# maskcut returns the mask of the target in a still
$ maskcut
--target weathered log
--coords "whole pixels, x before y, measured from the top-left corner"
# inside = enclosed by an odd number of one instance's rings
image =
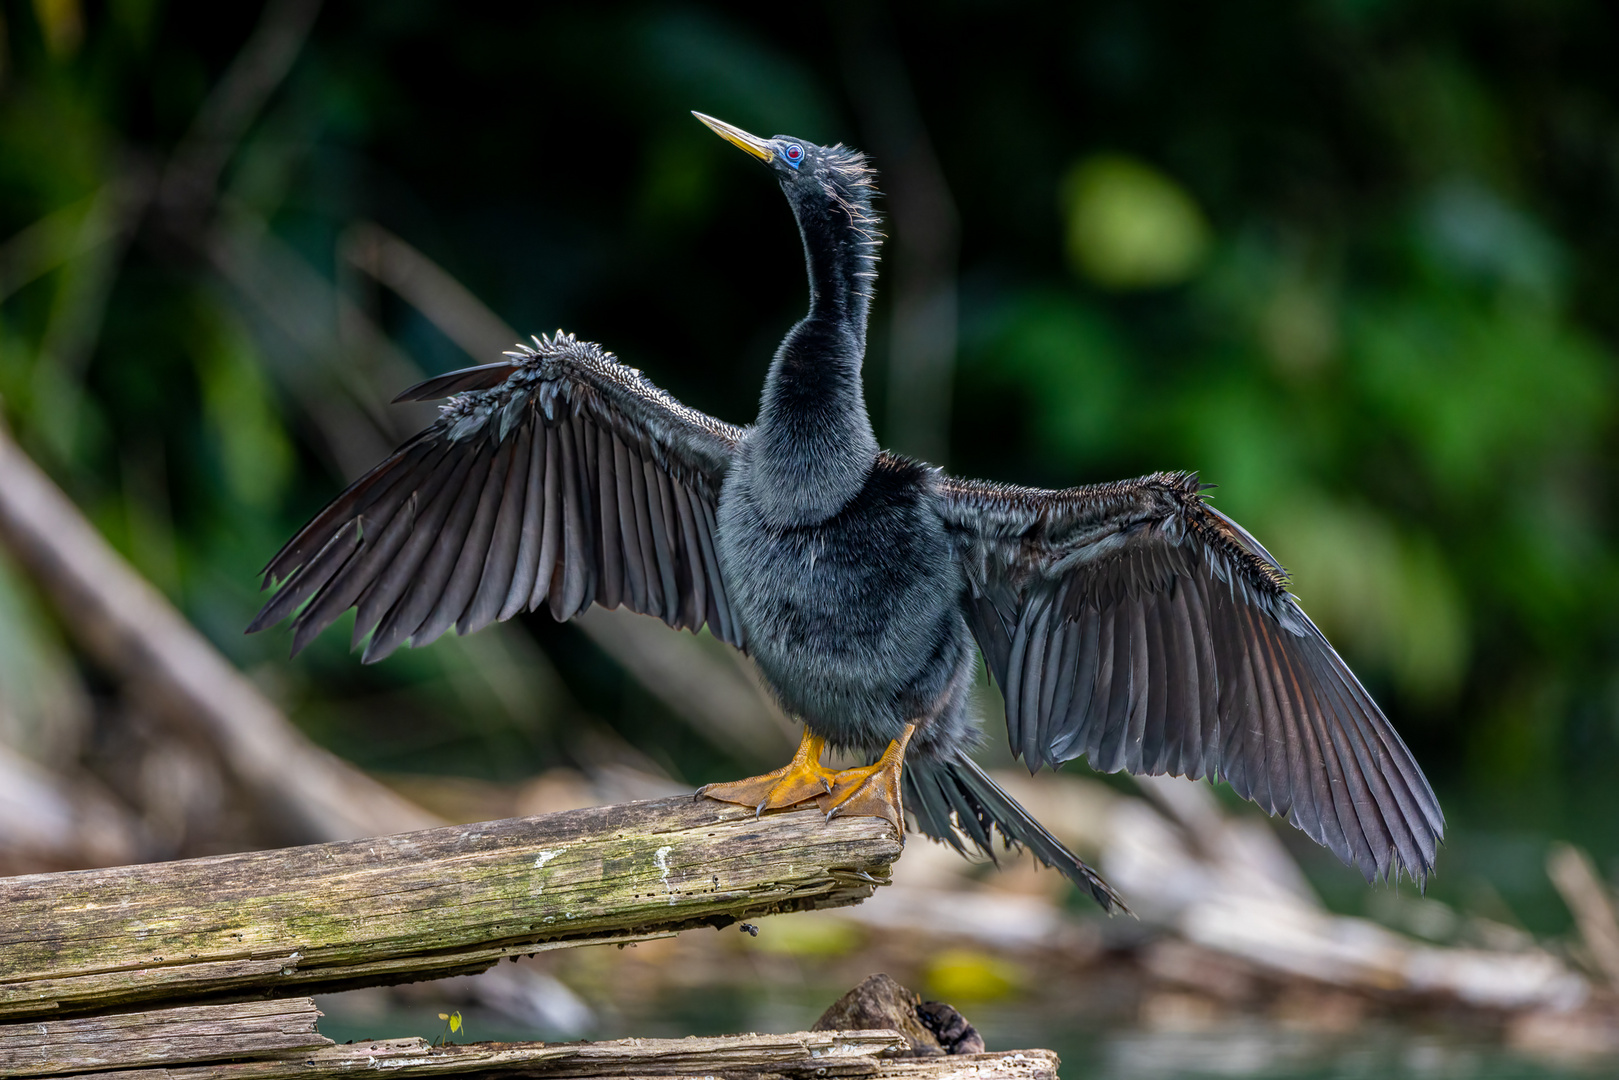
[[[866,816],[826,820],[813,810],[766,815],[707,800],[675,798],[361,840],[147,865],[0,879],[0,1018],[15,1020],[106,1012],[141,1002],[179,1003],[285,995],[419,980],[483,970],[501,958],[572,945],[634,941],[779,912],[856,903],[885,881],[902,845],[887,822]]]
[[[911,1056],[923,1057],[980,1053],[985,1049],[984,1041],[974,1027],[952,1006],[939,1002],[922,1002],[919,995],[903,986],[885,972],[872,975],[829,1007],[812,1027],[817,1031],[862,1030],[896,1030],[906,1038]]]
[[[332,1040],[318,1034],[315,1024],[321,1013],[308,997],[283,1001],[236,1003],[0,1025],[0,1076],[24,1078],[54,1076],[86,1072],[274,1056],[286,1051],[309,1050],[333,1045]]]
[[[275,1004],[191,1007],[109,1017],[0,1026],[0,1072],[7,1076],[46,1078],[93,1071],[104,1080],[200,1080],[204,1077],[244,1080],[329,1077],[370,1070],[417,1075],[469,1075],[516,1074],[571,1080],[606,1076],[831,1078],[844,1077],[903,1080],[1056,1080],[1057,1057],[1043,1050],[910,1058],[905,1037],[893,1030],[828,1031],[551,1044],[530,1042],[435,1046],[420,1038],[370,1040],[338,1046],[312,1032],[313,1002],[303,999]],[[81,1040],[92,1031],[100,1037],[92,1048]]]

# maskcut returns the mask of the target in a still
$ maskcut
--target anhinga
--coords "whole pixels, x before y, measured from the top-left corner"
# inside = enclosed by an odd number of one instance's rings
[[[439,419],[326,507],[268,564],[265,582],[285,582],[250,627],[255,631],[294,613],[294,652],[353,606],[365,661],[544,606],[561,621],[596,603],[659,616],[671,626],[710,632],[751,655],[785,709],[806,725],[791,764],[766,776],[705,787],[706,796],[771,811],[815,799],[828,814],[881,814],[903,831],[902,803],[922,832],[962,849],[962,833],[987,851],[995,828],[1113,908],[1118,896],[970,760],[977,733],[968,708],[978,648],[1004,695],[1011,748],[1033,770],[1084,756],[1096,770],[1218,778],[1374,877],[1430,872],[1444,826],[1437,800],[1404,744],[1365,690],[1289,593],[1282,568],[1250,534],[1204,501],[1196,476],[1177,472],[1054,492],[957,478],[879,449],[862,396],[861,368],[878,252],[872,171],[861,153],[783,136],[765,140],[698,113],[698,119],[772,170],[797,217],[807,262],[811,306],[774,355],[755,424],[739,428],[682,405],[595,345],[558,332],[493,364],[443,375],[406,390],[397,400],[449,399]],[[826,745],[863,752],[873,764],[834,773],[819,762]]]

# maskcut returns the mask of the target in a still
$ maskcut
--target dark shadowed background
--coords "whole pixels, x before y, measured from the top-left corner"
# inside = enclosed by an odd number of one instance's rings
[[[592,634],[539,617],[362,667],[336,628],[289,663],[284,628],[246,638],[264,562],[314,510],[429,415],[384,402],[418,376],[494,359],[506,334],[566,329],[600,342],[686,402],[734,422],[750,420],[774,345],[806,306],[799,240],[774,182],[688,116],[696,108],[755,131],[865,148],[881,172],[888,237],[866,371],[868,396],[882,441],[973,476],[1052,486],[1192,468],[1290,570],[1303,603],[1385,707],[1431,777],[1451,822],[1430,897],[1545,936],[1567,933],[1571,921],[1543,869],[1554,837],[1583,845],[1610,879],[1619,868],[1619,570],[1614,502],[1619,324],[1619,11],[1596,0],[1024,3],[503,5],[420,0],[274,5],[0,0],[0,412],[14,436],[121,552],[316,741],[450,816],[550,771],[630,768],[688,786],[774,765],[792,735],[749,741],[691,720],[707,699],[637,664],[616,625]],[[133,855],[159,859],[276,838],[236,827],[172,739],[152,741],[141,707],[72,645],[64,620],[0,552],[0,744],[46,771],[77,775],[139,820]],[[1383,895],[1289,830],[1283,837],[1333,909],[1363,914]],[[997,698],[984,687],[988,762],[1006,762]]]

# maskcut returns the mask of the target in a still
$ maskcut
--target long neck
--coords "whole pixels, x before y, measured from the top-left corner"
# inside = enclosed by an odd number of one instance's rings
[[[766,517],[778,525],[811,524],[831,518],[859,492],[879,451],[863,396],[861,373],[871,292],[877,256],[876,223],[866,200],[796,197],[788,192],[803,236],[810,289],[810,312],[788,334],[774,357],[764,388],[754,443],[755,497]]]

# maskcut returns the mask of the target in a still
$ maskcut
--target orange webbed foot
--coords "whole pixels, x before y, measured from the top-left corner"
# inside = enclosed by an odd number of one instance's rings
[[[834,776],[831,790],[816,800],[828,819],[839,816],[870,816],[881,817],[893,824],[902,842],[905,834],[902,800],[902,770],[905,750],[915,729],[915,724],[907,726],[899,739],[893,741],[874,765],[843,770]]]
[[[705,785],[696,792],[701,796],[754,808],[757,816],[767,810],[785,809],[825,796],[833,790],[833,781],[838,774],[821,766],[820,758],[825,746],[825,740],[813,735],[807,729],[791,763],[783,768],[758,776],[735,781]]]

